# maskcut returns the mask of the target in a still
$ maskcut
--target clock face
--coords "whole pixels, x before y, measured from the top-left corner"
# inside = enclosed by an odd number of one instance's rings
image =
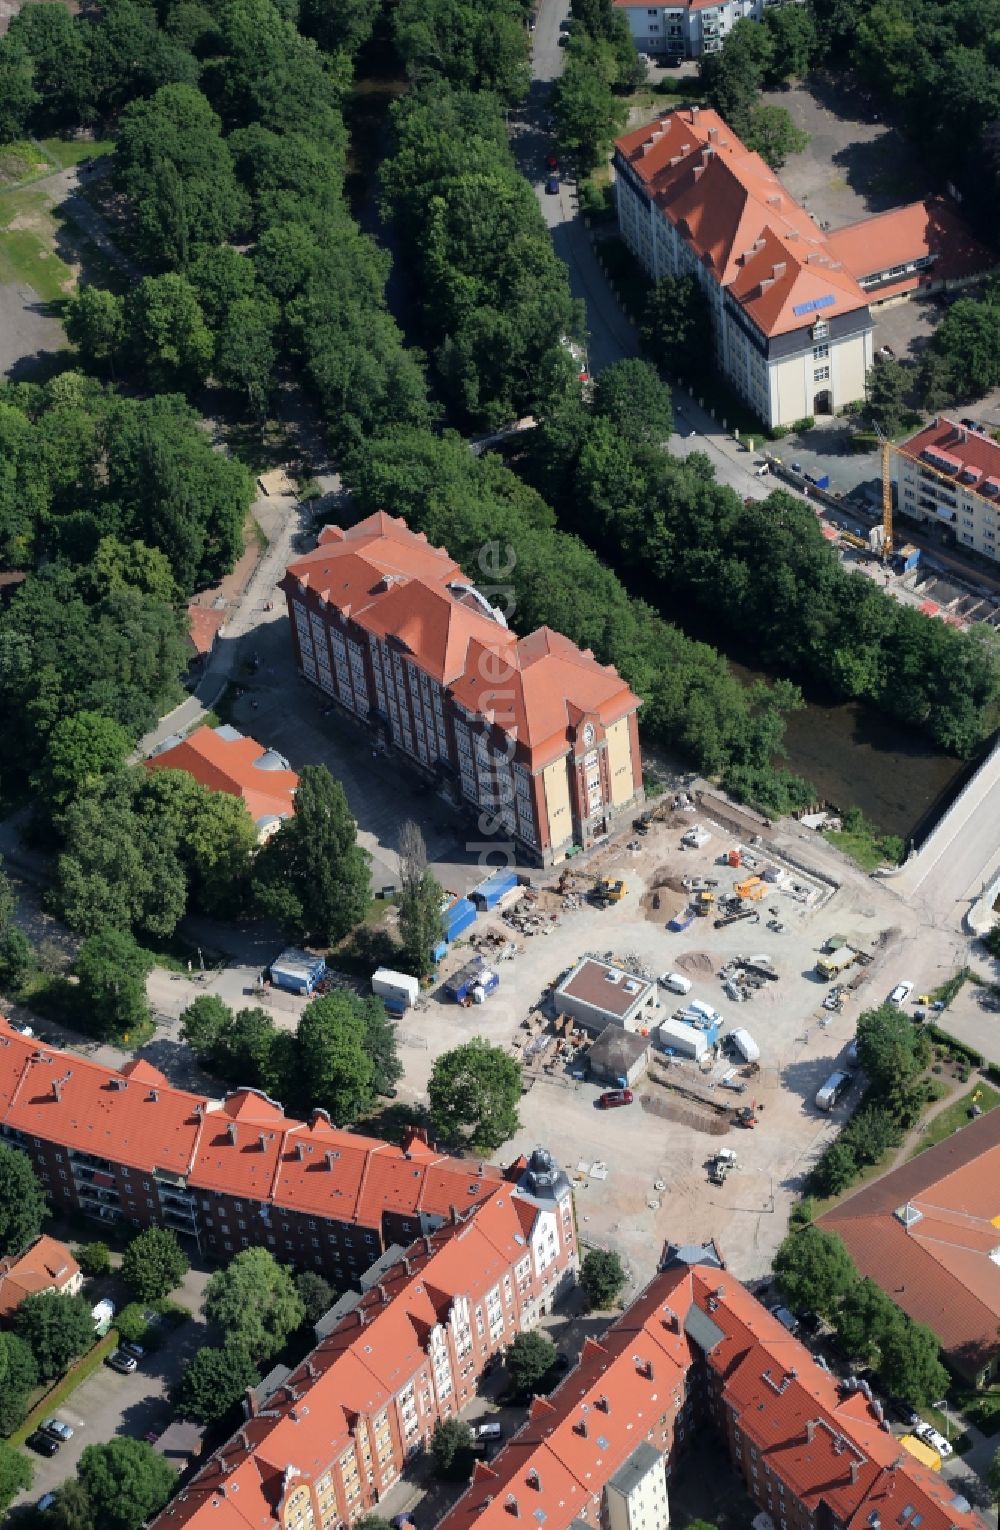
[[[593,725],[589,723],[585,725],[583,732],[583,739],[585,746],[589,747],[593,744],[595,737],[595,730]]]

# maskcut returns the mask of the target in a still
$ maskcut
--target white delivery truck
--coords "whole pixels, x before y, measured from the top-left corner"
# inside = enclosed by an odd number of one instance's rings
[[[676,1055],[699,1061],[708,1049],[709,1043],[704,1033],[692,1026],[676,1019],[669,1019],[660,1023],[658,1030],[658,1040],[662,1049]]]
[[[419,980],[413,976],[390,969],[380,968],[373,973],[371,981],[373,994],[381,998],[390,1014],[400,1015],[417,1002],[420,990]]]
[[[731,1032],[730,1037],[731,1043],[745,1062],[750,1063],[757,1062],[760,1057],[760,1050],[752,1036],[745,1029],[739,1028]]]

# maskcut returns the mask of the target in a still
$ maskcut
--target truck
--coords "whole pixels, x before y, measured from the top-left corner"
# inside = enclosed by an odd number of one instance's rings
[[[709,1042],[704,1032],[685,1022],[673,1018],[660,1022],[657,1034],[660,1046],[665,1052],[699,1061],[708,1050]]]
[[[857,959],[858,953],[850,946],[845,943],[834,950],[821,953],[815,965],[815,973],[822,979],[828,981],[833,979],[853,965]]]
[[[723,1185],[728,1174],[737,1167],[737,1155],[733,1149],[720,1149],[712,1159],[709,1166],[709,1178],[714,1184]]]
[[[419,996],[419,981],[416,977],[386,968],[379,968],[372,975],[371,982],[373,994],[382,999],[386,1009],[390,1014],[401,1015],[416,1003]]]

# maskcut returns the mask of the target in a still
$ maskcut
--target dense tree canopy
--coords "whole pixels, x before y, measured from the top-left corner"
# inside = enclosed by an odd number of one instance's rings
[[[122,1435],[104,1444],[87,1446],[81,1455],[77,1470],[78,1479],[92,1505],[96,1523],[107,1530],[137,1530],[166,1503],[176,1484],[174,1467],[145,1442]]]
[[[247,1388],[258,1384],[260,1376],[246,1348],[240,1342],[231,1342],[220,1348],[206,1346],[199,1349],[186,1364],[171,1399],[180,1417],[202,1423],[212,1423],[223,1417],[244,1394]]]
[[[121,1269],[122,1277],[138,1299],[147,1302],[163,1298],[179,1284],[189,1267],[189,1261],[174,1232],[168,1228],[150,1227],[133,1237],[124,1253]]]
[[[90,1302],[80,1295],[67,1295],[54,1290],[30,1294],[22,1300],[12,1319],[14,1332],[27,1343],[33,1354],[41,1381],[48,1381],[60,1376],[76,1358],[85,1352],[94,1341],[94,1325]]]
[[[521,1071],[519,1065],[503,1050],[478,1037],[436,1058],[428,1086],[431,1115],[435,1130],[443,1137],[456,1144],[468,1144],[475,1152],[492,1153],[516,1131],[519,1124],[517,1106],[521,1092]]]
[[[205,1316],[224,1331],[228,1341],[242,1345],[255,1360],[267,1360],[280,1349],[289,1335],[302,1323],[304,1306],[296,1290],[290,1270],[277,1262],[268,1250],[257,1247],[247,1249],[235,1256],[227,1267],[214,1273],[207,1284],[203,1307]]]
[[[295,798],[295,815],[284,822],[261,853],[256,872],[258,895],[264,906],[283,922],[290,933],[328,946],[341,938],[363,917],[369,901],[368,855],[357,842],[357,828],[342,787],[323,765],[306,765],[301,772]]]
[[[20,1255],[39,1235],[47,1209],[41,1186],[32,1166],[24,1153],[4,1143],[0,1143],[0,1259],[10,1255]]]
[[[855,1278],[854,1267],[844,1245],[838,1237],[813,1225],[791,1231],[779,1248],[775,1257],[774,1270],[781,1293],[790,1306],[810,1309],[825,1315],[833,1313]]]
[[[529,80],[527,35],[524,8],[517,0],[399,0],[394,13],[395,39],[409,76],[419,85],[442,79],[461,89],[495,92],[499,97],[514,101],[526,92]]]
[[[29,1394],[39,1381],[38,1368],[31,1349],[25,1339],[13,1332],[0,1332],[0,1435],[8,1436],[20,1425],[27,1412]]]

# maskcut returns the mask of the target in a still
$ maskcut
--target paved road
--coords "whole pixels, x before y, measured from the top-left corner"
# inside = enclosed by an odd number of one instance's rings
[[[897,876],[890,879],[888,884],[904,898],[932,912],[957,910],[961,916],[1000,869],[1000,846],[996,830],[1000,822],[1000,743],[920,849]]]

